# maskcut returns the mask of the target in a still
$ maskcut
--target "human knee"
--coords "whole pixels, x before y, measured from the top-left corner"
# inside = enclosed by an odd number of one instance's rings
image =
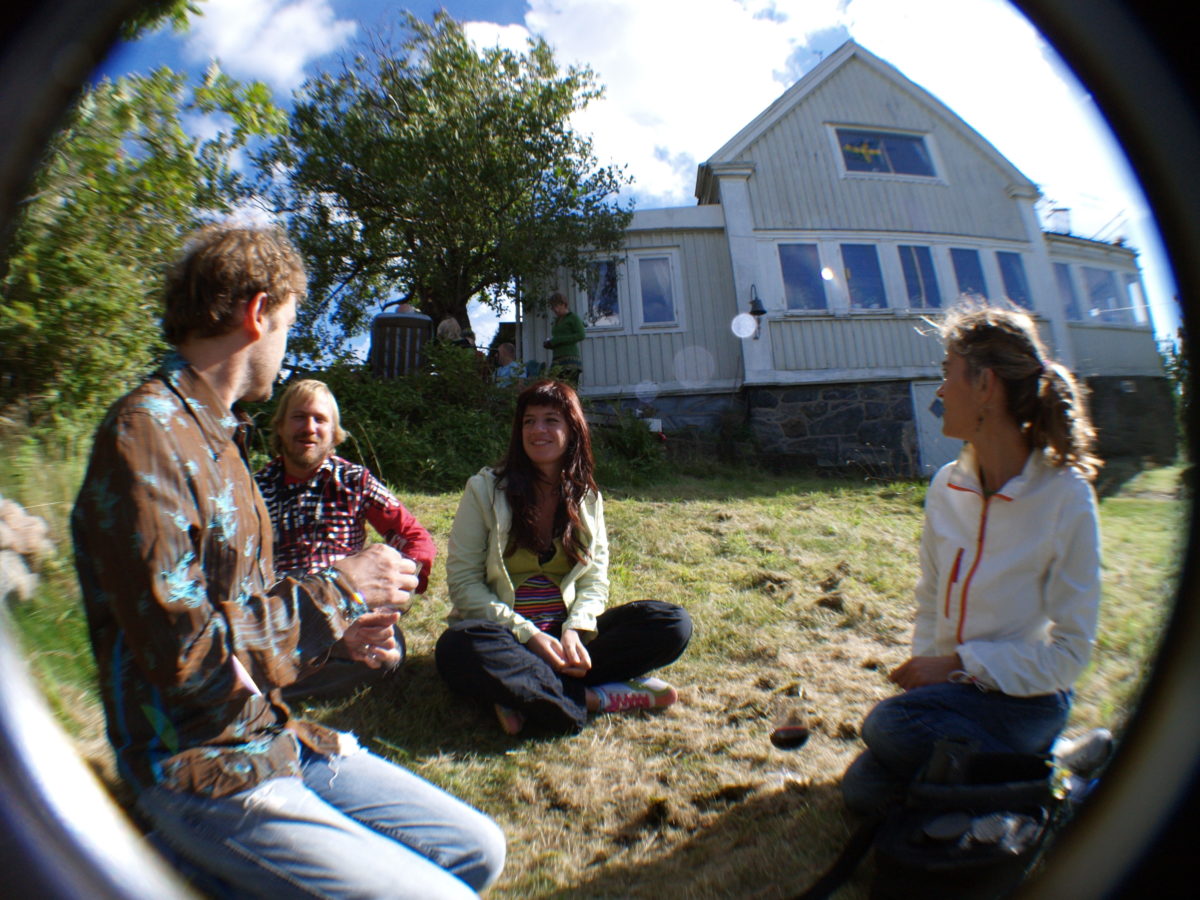
[[[682,650],[689,642],[693,632],[693,621],[687,610],[677,604],[656,600],[642,600],[630,605],[638,608],[647,626],[653,627],[667,644],[673,644]]]
[[[480,812],[469,826],[465,826],[467,833],[463,835],[464,851],[461,861],[450,869],[459,877],[477,891],[481,892],[497,880],[503,869],[506,859],[506,838],[500,827],[488,817]]]
[[[871,709],[863,721],[861,728],[861,738],[868,747],[873,747],[878,743],[885,743],[888,735],[892,732],[895,725],[895,720],[887,700],[883,700]]]
[[[690,640],[693,633],[693,621],[689,613],[683,607],[670,604],[665,604],[671,608],[667,617],[666,626],[669,634],[673,636],[680,647],[686,647]]]
[[[845,805],[853,813],[865,816],[877,814],[898,798],[904,782],[894,777],[867,749],[854,760],[843,775],[841,789]]]

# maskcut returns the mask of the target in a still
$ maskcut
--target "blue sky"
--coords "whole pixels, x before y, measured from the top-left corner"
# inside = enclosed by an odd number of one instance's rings
[[[406,4],[426,19],[441,7],[463,22],[477,44],[522,47],[530,32],[546,37],[561,63],[584,63],[594,68],[607,93],[574,123],[591,134],[600,160],[627,165],[636,182],[631,193],[639,209],[692,205],[696,167],[830,51],[851,37],[944,101],[1040,187],[1049,204],[1069,208],[1073,233],[1105,240],[1123,238],[1138,251],[1157,332],[1171,335],[1179,321],[1174,286],[1149,209],[1133,175],[1092,100],[1033,27],[1004,0],[451,0]],[[184,36],[164,31],[114,51],[99,72],[114,75],[165,65],[200,73],[214,56],[233,77],[266,81],[285,105],[308,74],[336,65],[366,33],[394,19],[403,5],[383,0],[199,0],[202,15]],[[495,316],[481,311],[471,317],[481,341],[494,329]]]

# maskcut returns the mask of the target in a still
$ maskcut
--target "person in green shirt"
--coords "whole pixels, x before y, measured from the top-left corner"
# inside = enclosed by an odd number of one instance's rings
[[[561,293],[557,292],[551,295],[549,303],[550,309],[556,318],[551,330],[551,337],[545,340],[543,346],[552,350],[552,360],[550,370],[550,375],[565,381],[578,388],[582,372],[582,361],[578,344],[586,337],[584,322],[578,315],[570,311],[567,302]]]

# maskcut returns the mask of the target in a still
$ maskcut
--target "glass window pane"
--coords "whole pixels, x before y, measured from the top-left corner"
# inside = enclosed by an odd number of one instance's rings
[[[1009,251],[997,251],[997,260],[1000,268],[1006,296],[1011,301],[1027,309],[1033,309],[1027,279],[1022,260],[1019,254]]]
[[[891,172],[884,153],[881,136],[863,132],[843,130],[837,131],[845,165],[848,171],[870,172]]]
[[[909,308],[937,308],[941,306],[941,298],[930,248],[925,246],[916,246],[900,245],[898,249],[905,280]]]
[[[827,303],[824,280],[821,275],[818,250],[815,244],[781,244],[778,249],[784,284],[785,298],[787,309],[807,310],[827,310]]]
[[[933,176],[934,172],[931,159],[926,148],[924,140],[918,137],[899,135],[884,135],[884,145],[893,173],[927,176]]]
[[[872,172],[927,176],[931,177],[935,175],[932,159],[924,138],[918,135],[845,129],[837,129],[836,133],[846,169],[852,172]]]
[[[670,258],[665,257],[639,258],[639,278],[642,308],[642,320],[644,324],[657,324],[675,322],[675,312],[671,276]]]
[[[1076,289],[1070,274],[1069,265],[1062,263],[1054,263],[1055,275],[1061,300],[1068,320],[1079,321],[1083,318]]]
[[[1084,266],[1082,270],[1087,294],[1088,313],[1092,319],[1105,322],[1120,322],[1125,320],[1118,292],[1116,280],[1113,271]]]
[[[586,318],[589,325],[596,327],[619,327],[621,323],[616,261],[611,260],[593,263],[589,275]]]
[[[976,250],[963,248],[951,248],[951,255],[956,277],[959,295],[974,295],[986,298],[988,294],[979,254]]]
[[[841,247],[847,287],[850,297],[850,303],[853,308],[873,309],[886,308],[887,304],[882,275],[875,246],[867,245],[844,244]]]

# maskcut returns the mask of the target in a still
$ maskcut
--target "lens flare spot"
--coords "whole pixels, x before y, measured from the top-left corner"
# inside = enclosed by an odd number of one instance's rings
[[[733,318],[731,322],[731,330],[736,337],[744,339],[750,337],[754,334],[756,325],[754,317],[748,313],[740,313]]]

